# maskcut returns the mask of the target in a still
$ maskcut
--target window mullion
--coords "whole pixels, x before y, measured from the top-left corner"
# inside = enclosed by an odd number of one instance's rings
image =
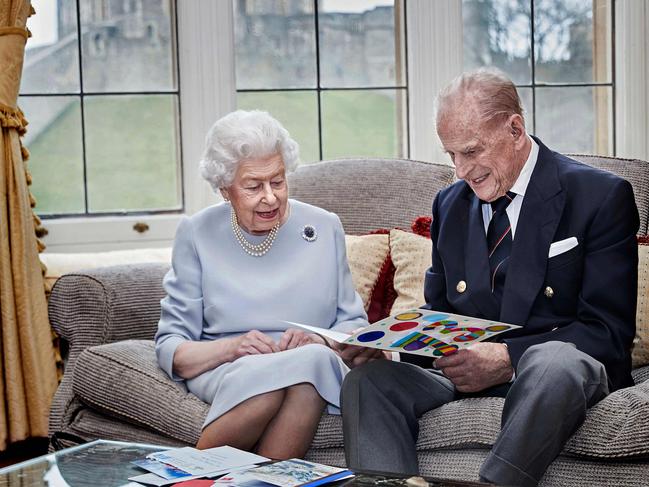
[[[202,180],[199,171],[198,163],[201,157],[206,133],[215,121],[236,108],[236,87],[235,83],[233,7],[231,1],[193,0],[177,2],[178,16],[178,42],[180,70],[182,76],[181,93],[181,102],[183,166],[183,179],[185,187],[185,206],[187,214],[191,214],[213,203],[217,198],[207,183]]]
[[[420,160],[449,164],[448,157],[444,154],[436,135],[434,119],[434,100],[436,93],[462,71],[463,28],[462,15],[462,2],[451,0],[407,0],[406,5],[408,60],[408,75],[410,146],[410,158]]]

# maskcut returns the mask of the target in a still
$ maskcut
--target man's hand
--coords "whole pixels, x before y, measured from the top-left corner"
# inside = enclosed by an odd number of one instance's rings
[[[434,363],[435,368],[440,369],[454,384],[459,392],[471,393],[480,391],[496,385],[508,382],[512,378],[513,370],[507,348],[504,344],[498,343],[482,342],[461,350],[454,354],[437,359]]]
[[[327,345],[324,339],[318,335],[313,333],[308,333],[303,330],[295,328],[290,328],[285,331],[280,340],[278,345],[280,350],[287,350],[299,347],[311,343]]]
[[[245,334],[232,339],[231,348],[232,361],[243,356],[248,355],[263,354],[279,352],[280,350],[277,344],[267,335],[257,330],[251,330]]]
[[[339,355],[350,368],[353,368],[372,360],[388,358],[386,354],[382,350],[360,346],[335,343],[333,348],[337,351]]]

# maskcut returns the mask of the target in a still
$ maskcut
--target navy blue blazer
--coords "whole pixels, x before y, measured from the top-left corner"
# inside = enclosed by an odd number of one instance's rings
[[[631,185],[616,175],[590,167],[552,151],[535,138],[541,149],[524,198],[513,243],[500,310],[490,290],[486,237],[479,199],[463,180],[439,192],[434,201],[431,234],[433,243],[432,264],[425,277],[425,295],[427,308],[522,325],[521,329],[501,335],[500,340],[507,344],[514,369],[527,347],[552,340],[572,343],[580,350],[599,360],[606,368],[612,390],[632,385],[630,351],[635,333],[638,252],[636,238],[639,220]],[[579,246],[548,259],[550,244],[570,237],[576,237]],[[460,293],[456,288],[459,281],[466,281],[466,290]],[[548,285],[554,292],[550,298],[544,292]]]

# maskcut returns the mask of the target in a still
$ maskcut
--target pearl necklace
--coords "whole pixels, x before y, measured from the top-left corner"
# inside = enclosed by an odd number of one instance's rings
[[[244,251],[254,257],[260,257],[266,254],[272,246],[276,238],[279,226],[279,222],[274,226],[272,228],[266,238],[259,244],[252,244],[246,239],[238,223],[238,220],[236,215],[234,209],[231,209],[231,223],[234,235]]]

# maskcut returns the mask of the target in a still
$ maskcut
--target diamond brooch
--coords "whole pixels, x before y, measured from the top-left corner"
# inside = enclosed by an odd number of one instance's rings
[[[317,233],[315,227],[311,225],[305,225],[303,228],[302,232],[302,236],[306,241],[311,242],[315,241],[317,238]]]

